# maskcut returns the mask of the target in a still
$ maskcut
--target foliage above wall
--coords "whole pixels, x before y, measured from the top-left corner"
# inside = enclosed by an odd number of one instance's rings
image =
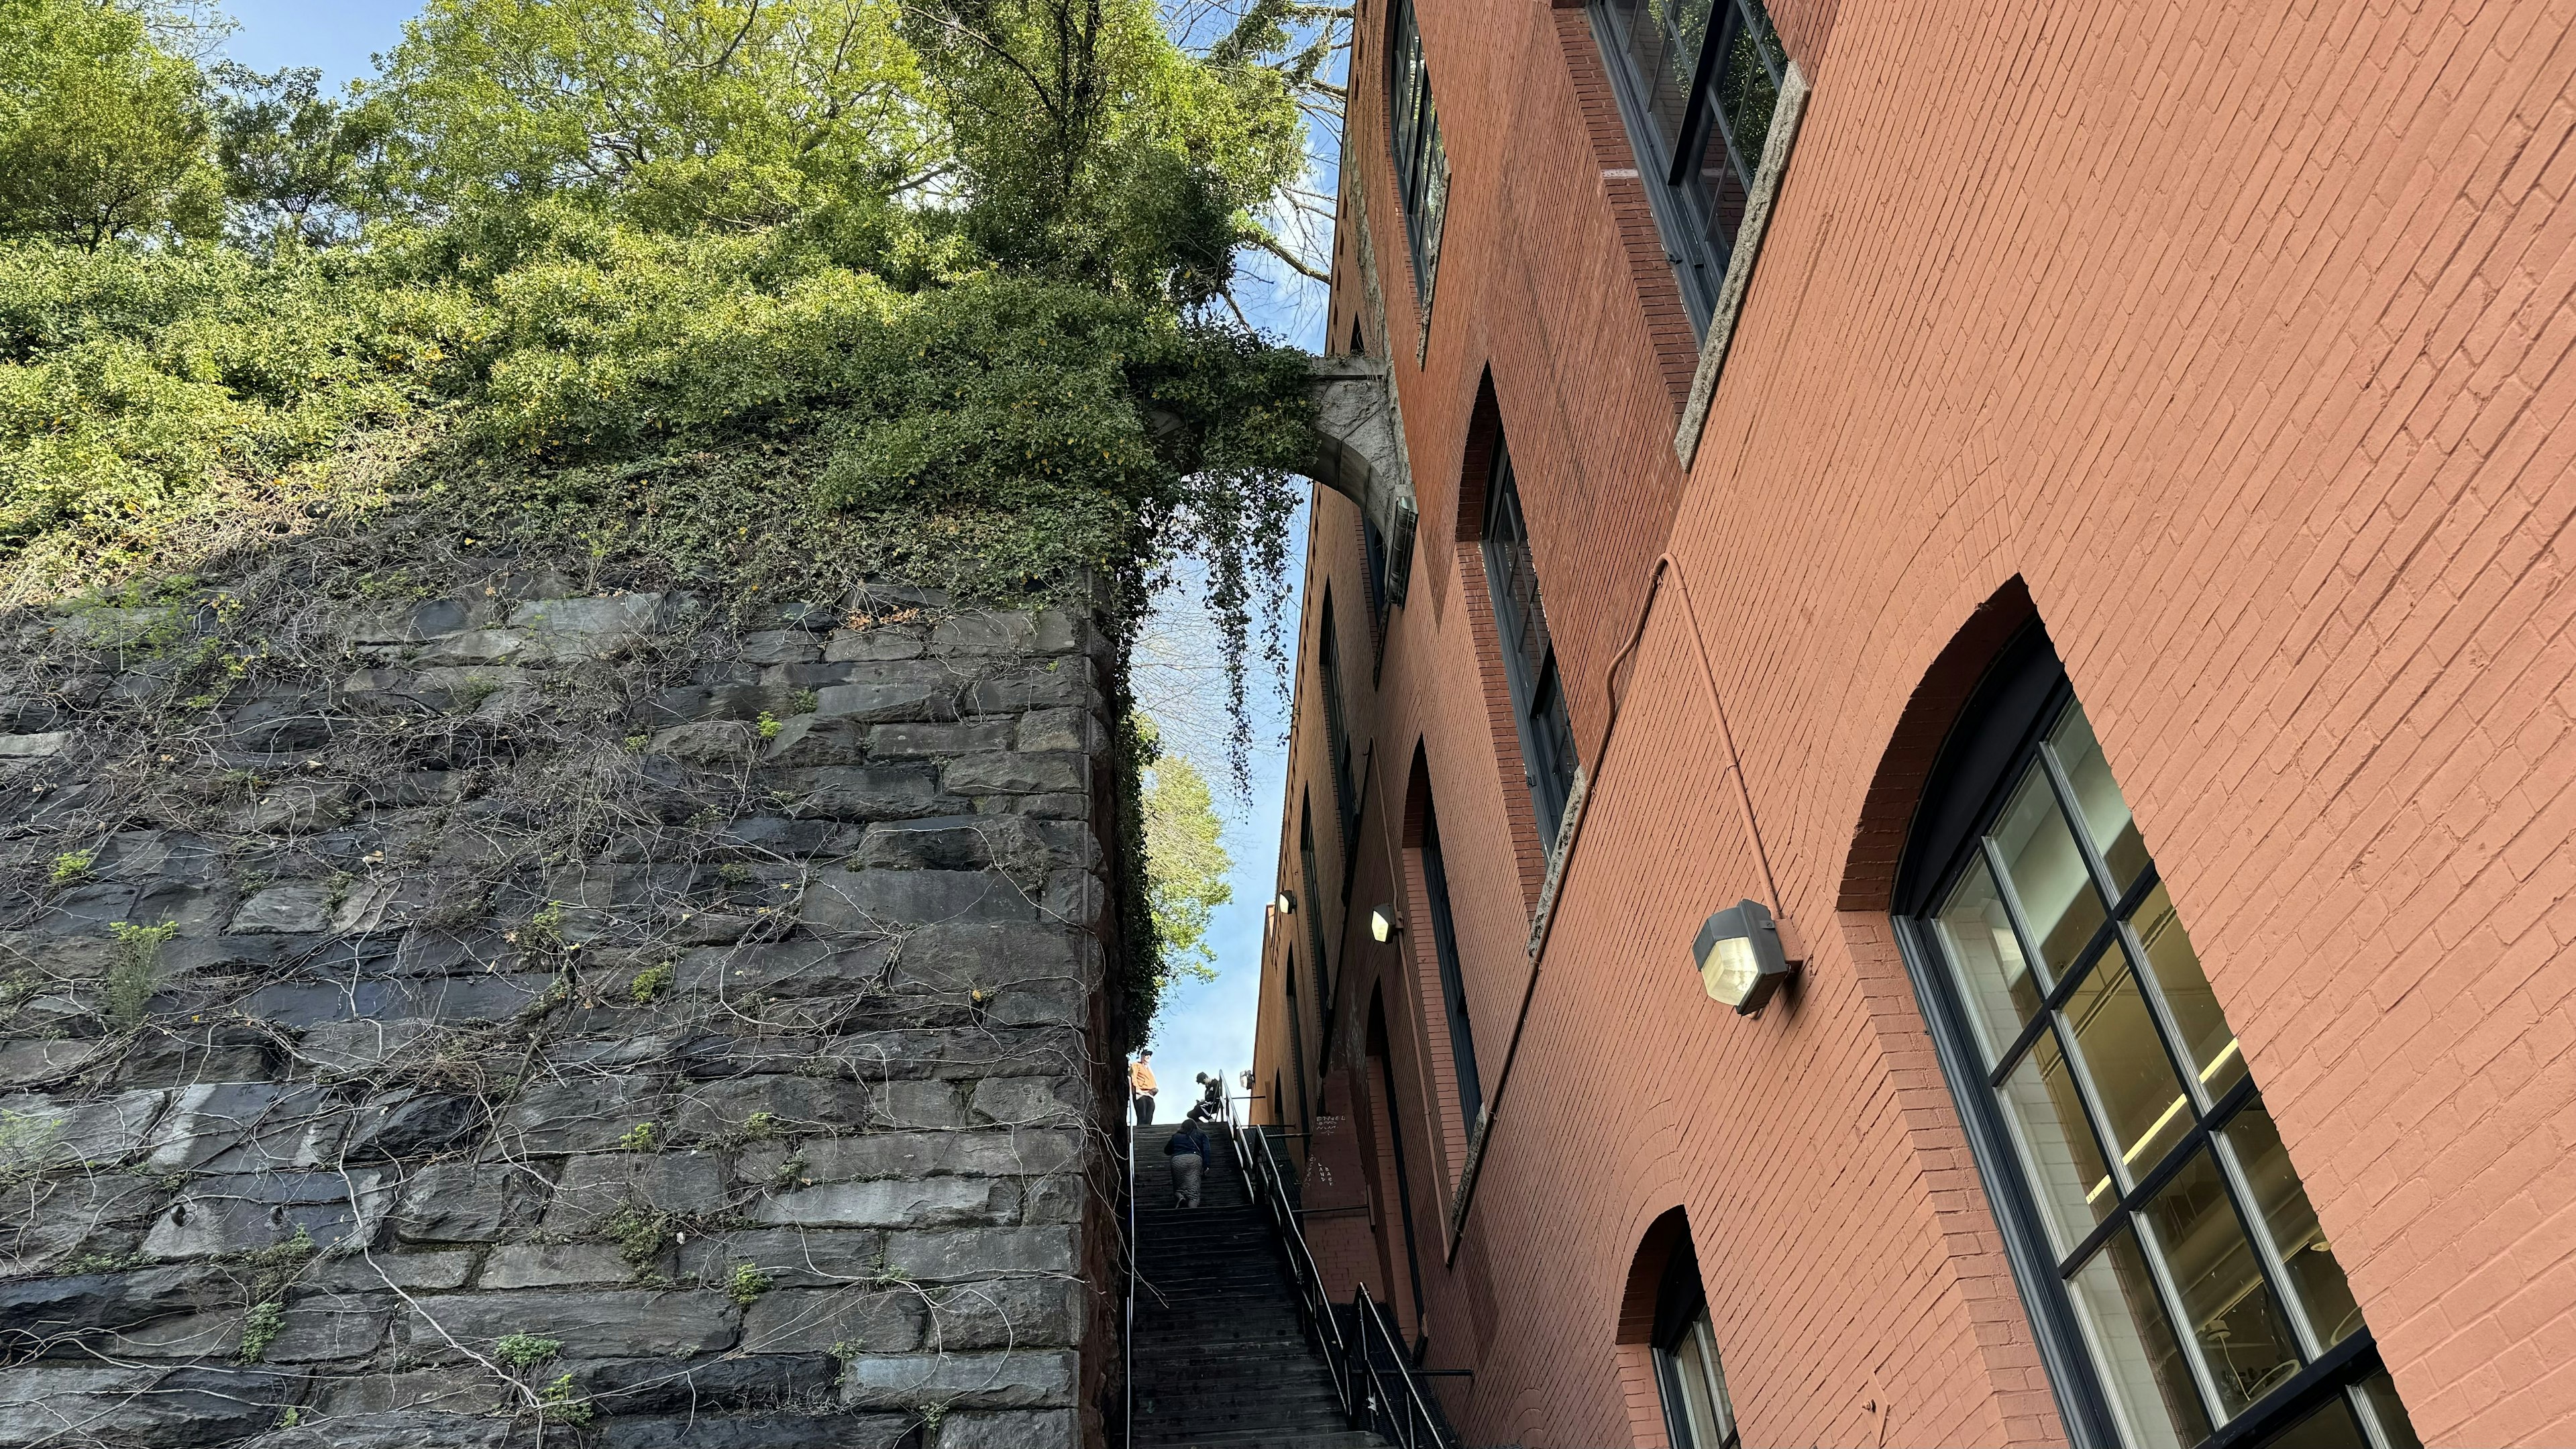
[[[0,0],[0,603],[26,603],[223,568],[223,560],[316,529],[383,540],[369,588],[400,588],[405,554],[436,546],[586,560],[599,589],[684,585],[742,608],[841,596],[859,579],[903,578],[986,603],[1078,596],[1126,627],[1174,563],[1200,560],[1239,684],[1251,615],[1282,597],[1291,477],[1310,440],[1303,356],[1261,340],[1224,305],[1240,248],[1276,245],[1254,218],[1296,178],[1318,47],[1293,39],[1280,4],[1250,4],[1230,33],[1193,52],[1170,38],[1150,0],[694,0],[431,0],[373,82],[330,97],[314,73],[199,66],[204,16],[155,0]]]

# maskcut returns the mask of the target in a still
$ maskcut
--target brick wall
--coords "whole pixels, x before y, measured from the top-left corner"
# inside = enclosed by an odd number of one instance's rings
[[[1621,1294],[1645,1228],[1675,1205],[1688,1211],[1749,1442],[2048,1443],[2063,1432],[1885,916],[1886,844],[1911,810],[1900,758],[1929,753],[1947,717],[1912,703],[1982,605],[2019,581],[2058,645],[2426,1442],[2554,1443],[2576,1434],[2576,1011],[2571,558],[2576,252],[2570,5],[1918,7],[1877,0],[1772,7],[1815,92],[1690,477],[1673,462],[1674,404],[1653,289],[1630,257],[1634,213],[1602,159],[1585,28],[1541,4],[1419,0],[1455,184],[1422,366],[1409,316],[1387,323],[1427,541],[1376,692],[1353,688],[1354,722],[1388,761],[1421,749],[1440,815],[1488,1098],[1528,991],[1529,1010],[1454,1266],[1426,1247],[1432,1363],[1478,1370],[1450,1405],[1476,1443],[1636,1443],[1618,1354]],[[1453,538],[1472,422],[1487,374],[1517,467],[1593,793],[1533,987],[1512,742],[1491,729],[1469,572],[1428,540]],[[1738,1020],[1701,996],[1684,957],[1701,914],[1762,888],[1711,722],[1686,609],[1696,609],[1783,899],[1815,951],[1801,985],[1760,1019]],[[1382,153],[1372,15],[1356,57],[1351,187],[1366,188],[1383,275],[1410,275]],[[1605,754],[1609,662],[1636,628],[1653,559],[1669,547],[1691,592],[1658,596]],[[1399,1095],[1438,1103],[1442,1064],[1391,1028]],[[1420,973],[1362,952],[1342,991],[1408,995]],[[1319,508],[1317,574],[1357,581]],[[1355,262],[1342,252],[1335,318],[1359,310]],[[1418,1227],[1452,1191],[1417,1170]],[[1379,770],[1369,811],[1401,806],[1399,772]],[[1437,1122],[1397,1110],[1425,1164]]]

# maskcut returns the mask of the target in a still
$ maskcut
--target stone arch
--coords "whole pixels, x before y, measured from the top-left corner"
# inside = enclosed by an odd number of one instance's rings
[[[1903,708],[1865,794],[1842,875],[1836,910],[1883,914],[1890,909],[1907,840],[1933,766],[1961,712],[1988,671],[2037,613],[2024,580],[2015,574],[1973,611],[1930,665]]]

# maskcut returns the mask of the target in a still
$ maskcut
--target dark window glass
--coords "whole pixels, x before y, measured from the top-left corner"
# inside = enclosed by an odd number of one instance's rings
[[[1389,582],[1386,577],[1388,559],[1384,536],[1374,521],[1363,517],[1360,524],[1373,642],[1379,651],[1383,650],[1384,633],[1390,610]]]
[[[1484,552],[1497,629],[1518,721],[1525,777],[1544,848],[1554,848],[1577,769],[1569,713],[1560,683],[1526,525],[1506,444],[1498,435],[1488,498]]]
[[[1356,839],[1360,797],[1356,787],[1343,691],[1336,624],[1332,598],[1327,590],[1320,613],[1319,670],[1325,714],[1329,760],[1342,845],[1342,881],[1347,891]]]
[[[1738,1449],[1740,1439],[1692,1246],[1686,1238],[1675,1246],[1659,1288],[1653,1350],[1670,1443],[1674,1449]]]
[[[1427,806],[1421,850],[1434,940],[1455,1065],[1462,1129],[1471,1133],[1482,1111],[1481,1086],[1470,1024],[1447,881],[1435,814]]]
[[[1325,948],[1322,917],[1322,899],[1319,893],[1319,872],[1310,809],[1300,805],[1299,849],[1303,897],[1299,904],[1299,914],[1304,915],[1309,945],[1310,959],[1329,993],[1330,963]]]
[[[2182,1449],[2220,1431],[2250,1444],[2356,1444],[2363,1424],[2392,1446],[2413,1436],[2372,1352],[2336,1354],[2337,1396],[2324,1409],[2294,1380],[2366,1328],[2347,1284],[2080,705],[2043,678],[2024,692],[1999,686],[1992,697],[2023,697],[2020,717],[1995,724],[2022,741],[1991,785],[1971,782],[1989,801],[1981,823],[1915,904],[1909,939],[1925,951],[1958,1058],[1987,1083],[1984,1103],[1961,1103],[1999,1126],[2011,1156],[1984,1166],[2022,1207],[2006,1221],[2057,1273],[2072,1352],[2091,1368],[2080,1409],[2129,1445]]]
[[[1427,306],[1433,291],[1448,188],[1448,167],[1419,30],[1410,0],[1398,0],[1391,27],[1388,76],[1390,128],[1395,174],[1420,301]]]
[[[1592,11],[1656,216],[1696,329],[1706,332],[1745,215],[1751,184],[1761,162],[1786,70],[1786,57],[1758,0],[1595,0]]]

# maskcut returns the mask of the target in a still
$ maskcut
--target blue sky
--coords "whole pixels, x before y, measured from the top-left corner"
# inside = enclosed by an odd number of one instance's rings
[[[1233,870],[1234,903],[1217,911],[1210,935],[1219,960],[1216,983],[1176,985],[1165,1005],[1155,1037],[1158,1073],[1176,1098],[1198,1070],[1231,1072],[1249,1064],[1264,906],[1273,888],[1284,788],[1287,702],[1265,672],[1257,672],[1251,699],[1254,745],[1249,802],[1227,792],[1222,713],[1204,707],[1208,688],[1220,677],[1208,633],[1191,600],[1181,596],[1167,606],[1158,657],[1170,662],[1158,696],[1170,704],[1163,721],[1166,748],[1192,756],[1218,788]],[[239,24],[224,48],[229,57],[263,72],[286,66],[319,66],[331,88],[375,74],[371,56],[388,51],[401,39],[402,23],[420,9],[416,3],[376,3],[372,0],[228,0],[227,9]],[[1246,265],[1255,276],[1237,291],[1249,321],[1276,339],[1319,351],[1323,342],[1322,289],[1263,257]],[[1328,195],[1334,190],[1331,138],[1317,132],[1318,174],[1308,185]],[[1306,520],[1302,509],[1292,528],[1291,587],[1303,579]],[[1292,597],[1289,634],[1293,641],[1296,601]],[[1158,692],[1139,688],[1150,704]]]

